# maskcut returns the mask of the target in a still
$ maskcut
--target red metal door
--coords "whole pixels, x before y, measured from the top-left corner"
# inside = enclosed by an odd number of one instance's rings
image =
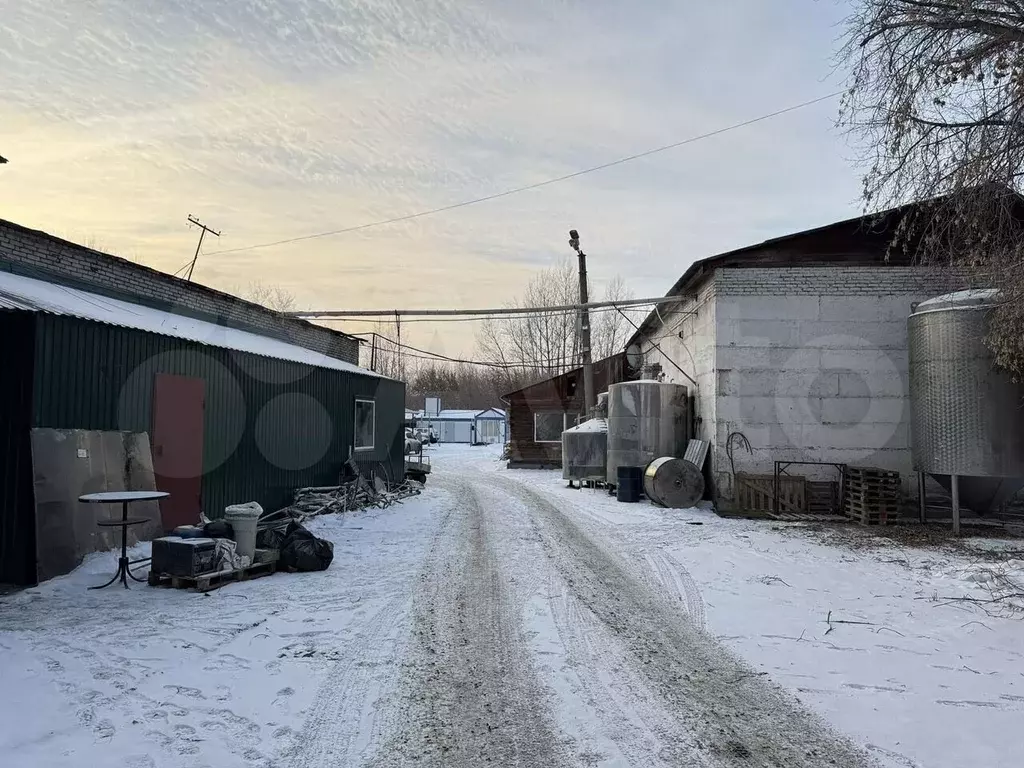
[[[157,489],[170,493],[169,497],[160,501],[162,522],[166,532],[180,525],[197,524],[200,518],[201,483],[203,462],[204,381],[200,379],[166,374],[156,374],[154,386],[152,434],[153,463]]]

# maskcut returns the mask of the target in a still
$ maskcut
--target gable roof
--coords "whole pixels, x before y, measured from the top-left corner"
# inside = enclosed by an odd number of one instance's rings
[[[695,261],[671,287],[665,297],[692,295],[719,268],[789,267],[842,265],[847,266],[907,266],[913,264],[916,256],[912,249],[888,250],[898,224],[907,216],[948,201],[950,195],[907,204],[880,212],[858,216],[830,224],[778,237]],[[674,305],[665,304],[651,311],[626,343],[626,349],[648,332],[661,311]],[[1017,195],[1017,202],[1022,203],[1024,199]]]

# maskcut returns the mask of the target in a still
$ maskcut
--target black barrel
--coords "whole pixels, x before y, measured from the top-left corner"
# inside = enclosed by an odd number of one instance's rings
[[[640,502],[643,486],[643,467],[629,466],[618,466],[617,471],[617,485],[616,494],[618,502],[635,503]]]

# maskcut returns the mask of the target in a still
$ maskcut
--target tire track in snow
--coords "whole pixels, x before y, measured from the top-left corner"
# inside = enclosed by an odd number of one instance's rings
[[[501,478],[497,481],[521,499],[539,522],[545,548],[574,593],[630,651],[637,669],[647,678],[653,689],[694,738],[694,746],[715,766],[771,766],[781,768],[816,768],[825,764],[851,768],[876,764],[872,759],[834,732],[790,696],[752,671],[636,577],[629,567],[588,535],[580,525],[536,491],[514,480]]]
[[[405,679],[405,727],[392,737],[370,765],[383,767],[414,765],[467,768],[485,765],[545,768],[571,765],[548,714],[544,689],[536,679],[520,622],[520,613],[511,599],[496,558],[489,510],[485,510],[472,486],[443,475],[437,483],[451,492],[453,504],[445,513],[414,596],[414,638]]]
[[[333,663],[320,686],[302,728],[296,736],[293,745],[282,754],[294,767],[345,765],[359,752],[359,741],[366,741],[367,726],[366,721],[373,704],[374,693],[384,689],[395,674],[393,659],[396,641],[396,616],[402,612],[402,600],[394,598],[381,607],[356,635],[348,640],[346,658]],[[363,748],[373,741],[372,736]]]
[[[672,590],[677,598],[684,604],[687,614],[695,628],[702,631],[706,629],[706,616],[705,605],[698,586],[687,570],[672,557],[660,551],[652,554],[646,554],[645,558],[650,565],[658,582],[663,586]]]

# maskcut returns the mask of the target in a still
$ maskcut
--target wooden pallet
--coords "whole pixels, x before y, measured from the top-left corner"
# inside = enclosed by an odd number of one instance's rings
[[[823,516],[840,514],[839,491],[839,483],[832,481],[807,481],[807,512],[812,515]]]
[[[257,563],[244,568],[200,575],[195,577],[188,577],[150,572],[148,582],[150,586],[168,587],[178,589],[193,589],[198,592],[208,592],[230,583],[245,581],[270,575],[277,571],[277,560],[269,562]]]
[[[775,512],[774,475],[757,475],[737,473],[735,477],[736,501],[737,510],[744,513],[771,514]],[[779,479],[779,512],[804,514],[807,510],[806,501],[806,478],[802,476],[783,475]]]

